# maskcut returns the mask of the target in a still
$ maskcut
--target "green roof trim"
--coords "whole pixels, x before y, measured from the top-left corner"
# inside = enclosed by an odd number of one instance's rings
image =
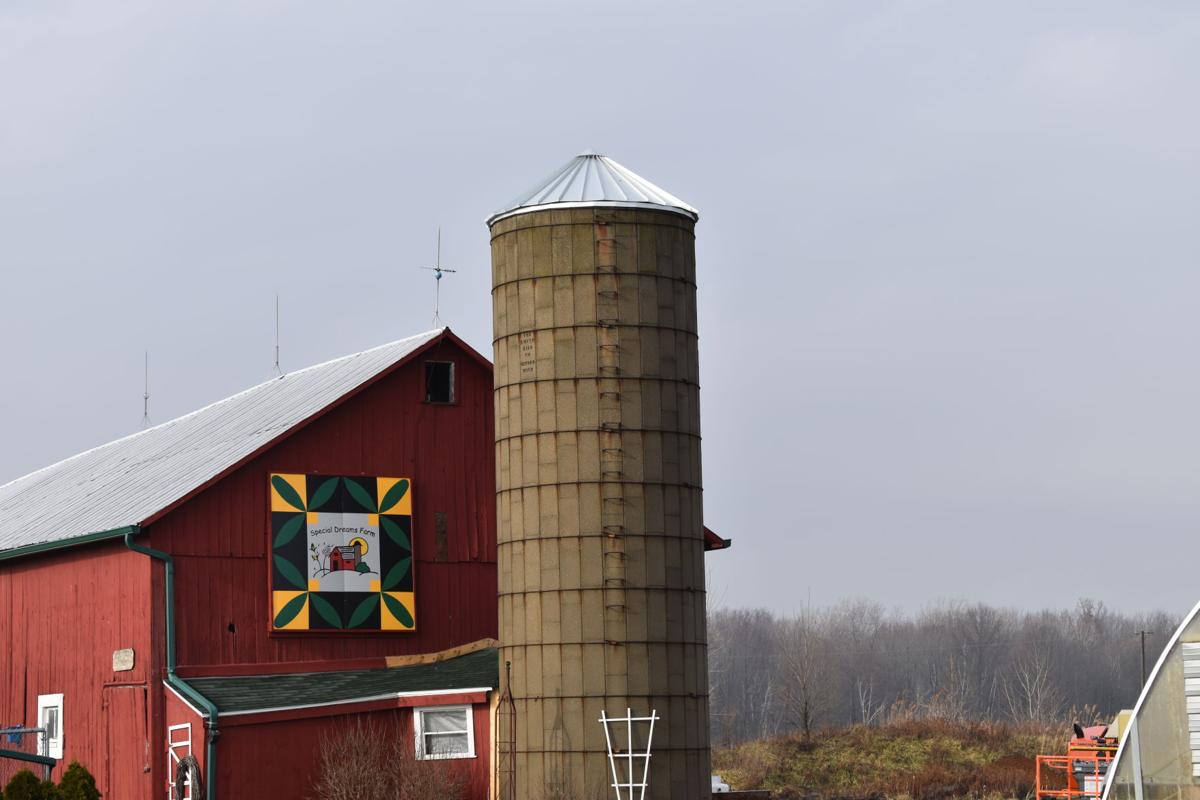
[[[499,657],[497,648],[489,648],[435,663],[400,667],[332,672],[302,673],[249,676],[192,678],[187,682],[215,704],[222,715],[352,702],[402,693],[437,692],[498,687],[499,681]]]
[[[18,558],[45,552],[69,548],[105,540],[122,538],[129,533],[137,533],[140,529],[138,525],[131,525],[69,538],[26,545],[8,550],[0,550],[0,561]]]
[[[57,763],[57,759],[47,756],[8,749],[0,749],[0,758],[8,758],[53,768]]]

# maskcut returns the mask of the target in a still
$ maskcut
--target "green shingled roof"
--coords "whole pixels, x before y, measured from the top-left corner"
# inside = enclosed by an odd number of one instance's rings
[[[436,663],[391,668],[329,672],[227,677],[189,678],[189,683],[215,704],[221,713],[246,712],[279,708],[345,702],[406,692],[434,691],[498,687],[498,650],[489,648]]]

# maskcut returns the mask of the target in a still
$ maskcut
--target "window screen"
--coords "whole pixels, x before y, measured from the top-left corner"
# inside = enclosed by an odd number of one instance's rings
[[[471,710],[469,706],[417,710],[418,744],[418,759],[466,758],[474,756],[473,730],[471,723]]]
[[[425,364],[426,389],[425,396],[426,402],[435,403],[454,403],[454,364],[450,362],[431,362]]]
[[[47,737],[52,740],[57,740],[59,737],[59,709],[56,707],[49,707],[44,710],[42,725],[45,728]]]

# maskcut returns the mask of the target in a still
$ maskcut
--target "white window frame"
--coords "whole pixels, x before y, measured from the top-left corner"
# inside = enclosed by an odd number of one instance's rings
[[[63,759],[64,721],[64,713],[63,694],[47,694],[38,696],[37,728],[44,728],[45,710],[53,708],[57,710],[57,736],[52,738],[47,733],[39,734],[39,751],[53,758]]]
[[[447,705],[414,708],[414,737],[417,760],[442,760],[476,758],[474,731],[474,707],[470,705]],[[449,712],[460,711],[465,712],[466,719],[467,751],[462,753],[426,754],[425,749],[424,713],[429,712]],[[464,731],[440,732],[444,734],[461,735]],[[434,737],[438,733],[429,733]]]

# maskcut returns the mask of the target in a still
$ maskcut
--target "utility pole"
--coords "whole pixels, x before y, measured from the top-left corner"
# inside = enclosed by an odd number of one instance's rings
[[[1139,633],[1141,644],[1141,684],[1143,688],[1146,683],[1147,674],[1146,671],[1146,636],[1155,634],[1151,631],[1140,630]]]

